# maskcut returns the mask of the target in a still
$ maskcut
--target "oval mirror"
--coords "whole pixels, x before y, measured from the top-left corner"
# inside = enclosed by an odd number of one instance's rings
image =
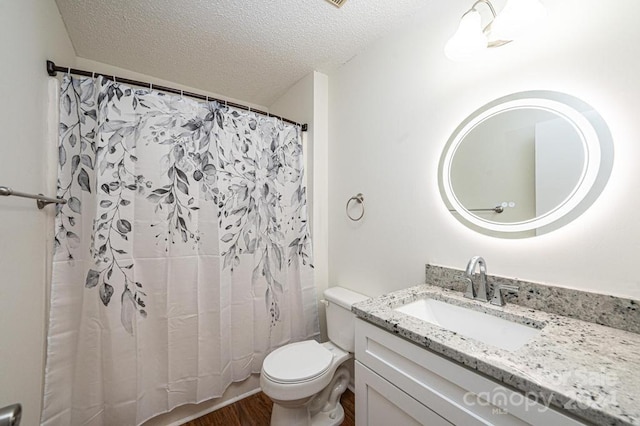
[[[448,141],[441,158],[439,168],[439,183],[441,195],[451,213],[465,225],[484,234],[507,238],[522,238],[544,234],[560,227],[579,216],[594,202],[606,184],[613,166],[613,145],[611,135],[605,121],[593,108],[579,99],[563,93],[548,91],[529,91],[512,94],[498,99],[478,109],[460,124]]]

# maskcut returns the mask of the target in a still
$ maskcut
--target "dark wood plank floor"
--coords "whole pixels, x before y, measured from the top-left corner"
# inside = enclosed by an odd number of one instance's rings
[[[270,418],[272,409],[272,402],[266,395],[261,392],[222,408],[207,415],[196,419],[184,424],[183,426],[268,426],[270,422]],[[354,394],[348,389],[342,396],[341,400],[345,413],[345,419],[341,426],[355,426],[355,407]]]

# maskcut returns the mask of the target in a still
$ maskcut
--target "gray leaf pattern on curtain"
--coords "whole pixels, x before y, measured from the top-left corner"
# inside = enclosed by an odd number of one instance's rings
[[[257,254],[258,260],[253,271],[254,278],[261,275],[266,280],[265,301],[273,325],[280,319],[278,301],[283,293],[283,287],[273,272],[282,270],[284,262],[290,262],[299,255],[304,266],[310,262],[310,243],[306,215],[306,204],[305,189],[302,183],[303,168],[299,129],[270,118],[226,108],[218,105],[213,133],[217,142],[213,161],[217,166],[218,184],[214,199],[220,209],[219,219],[224,267],[232,269],[240,263],[239,255],[243,253]]]
[[[157,244],[169,251],[172,245],[190,245],[196,252],[202,236],[192,215],[200,209],[199,203],[213,203],[217,208],[220,247],[224,268],[232,271],[240,264],[240,254],[254,254],[253,278],[263,277],[267,284],[264,299],[273,327],[280,319],[279,301],[284,291],[276,273],[296,259],[311,267],[311,247],[307,218],[300,129],[273,118],[227,107],[214,102],[178,106],[175,97],[127,87],[102,78],[71,78],[66,76],[61,87],[58,196],[67,200],[67,205],[58,205],[55,238],[56,258],[73,260],[84,247],[80,221],[93,220],[89,249],[95,266],[86,271],[85,286],[88,291],[95,291],[105,307],[110,307],[113,294],[119,295],[122,326],[133,335],[133,316],[147,317],[144,283],[136,281],[131,239],[137,233],[133,207],[134,198],[141,195],[153,207],[157,223],[151,223]],[[141,145],[153,145],[163,152],[159,162],[161,180],[153,180],[137,172],[138,152]]]
[[[58,152],[59,156],[58,191],[58,197],[66,199],[66,204],[57,204],[57,223],[54,241],[55,250],[58,255],[63,251],[68,259],[73,259],[73,253],[80,243],[80,236],[74,231],[78,222],[78,215],[82,213],[81,196],[81,191],[91,192],[89,177],[89,173],[93,174],[95,160],[96,146],[95,140],[97,121],[97,111],[94,96],[95,87],[92,80],[65,79],[61,88],[60,107],[59,142]],[[97,285],[97,277],[95,277],[95,285]],[[90,283],[94,283],[93,276]]]

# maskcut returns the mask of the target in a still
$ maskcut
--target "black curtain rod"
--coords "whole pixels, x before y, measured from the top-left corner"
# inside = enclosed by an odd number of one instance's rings
[[[307,124],[301,124],[283,117],[243,105],[223,100],[208,96],[159,85],[152,84],[148,82],[139,81],[101,73],[58,66],[53,61],[47,60],[46,67],[48,75],[52,76],[56,76],[57,72],[61,72],[91,77],[101,76],[109,80],[136,86],[144,87],[170,93],[178,94],[198,99],[210,101],[215,101],[236,108],[251,111],[263,115],[276,118],[289,123],[300,126],[302,131],[306,132],[308,128]]]

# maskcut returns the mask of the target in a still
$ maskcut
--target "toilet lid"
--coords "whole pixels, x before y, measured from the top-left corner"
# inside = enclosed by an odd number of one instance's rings
[[[333,353],[314,340],[310,340],[289,344],[275,350],[265,358],[263,365],[263,371],[268,377],[274,381],[282,383],[303,382],[314,378],[322,374],[328,370],[331,364],[333,357]]]

